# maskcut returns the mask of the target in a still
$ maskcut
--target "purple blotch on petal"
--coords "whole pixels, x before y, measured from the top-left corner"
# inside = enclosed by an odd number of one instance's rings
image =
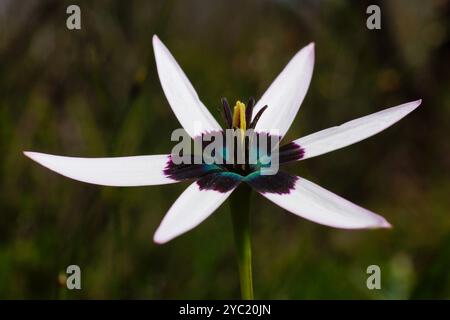
[[[280,171],[274,175],[262,175],[258,173],[252,174],[246,177],[245,176],[245,181],[257,191],[261,193],[289,194],[291,190],[295,189],[295,184],[299,177]]]
[[[191,179],[196,179],[205,175],[209,173],[222,171],[223,170],[215,165],[203,164],[175,164],[172,159],[172,156],[169,156],[169,159],[163,172],[168,177],[175,180],[180,181]]]
[[[241,181],[243,177],[237,174],[228,172],[221,172],[217,173],[210,173],[196,181],[201,191],[202,190],[212,190],[220,192],[225,193],[235,188]]]
[[[301,146],[294,142],[291,142],[279,148],[279,163],[282,164],[302,159],[304,157],[305,151]]]

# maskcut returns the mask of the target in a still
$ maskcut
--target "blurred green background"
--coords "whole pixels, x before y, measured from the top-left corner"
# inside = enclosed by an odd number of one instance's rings
[[[239,285],[227,202],[199,227],[163,246],[152,243],[152,236],[167,210],[188,183],[152,187],[118,188],[94,186],[70,180],[37,165],[22,155],[23,150],[78,156],[117,156],[167,153],[171,150],[170,133],[179,125],[166,100],[158,80],[151,42],[152,34],[158,34],[182,66],[211,112],[217,117],[221,96],[231,100],[259,97],[295,52],[313,40],[316,44],[316,62],[311,88],[285,141],[396,105],[422,97],[422,106],[392,128],[362,143],[289,166],[290,170],[386,217],[394,226],[393,230],[345,231],[321,226],[294,216],[257,195],[252,200],[255,297],[269,299],[352,298],[373,299],[450,298],[450,149],[449,142],[450,96],[449,85],[450,63],[450,1],[397,0],[380,2],[383,29],[371,31],[366,28],[366,7],[374,1],[309,0],[247,1],[25,1],[0,0],[0,298],[239,298]],[[77,263],[82,269],[82,290],[67,291],[64,278],[66,266]],[[81,6],[82,30],[73,32],[66,28],[66,8],[70,3]],[[368,290],[366,268],[375,263],[382,269],[382,290]]]

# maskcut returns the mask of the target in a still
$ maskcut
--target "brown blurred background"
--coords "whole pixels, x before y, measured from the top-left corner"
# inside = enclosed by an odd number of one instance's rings
[[[259,97],[295,52],[313,40],[316,44],[316,64],[311,86],[302,107],[285,140],[290,140],[397,104],[422,98],[422,106],[395,126],[359,144],[290,166],[290,170],[386,217],[394,226],[393,230],[345,231],[317,225],[288,213],[259,196],[253,198],[254,277],[256,297],[266,299],[351,298],[373,299],[450,298],[450,153],[449,138],[450,96],[449,85],[450,63],[450,2],[445,0],[343,1],[337,0],[279,1],[22,1],[0,0],[0,298],[239,298],[239,286],[227,203],[195,230],[159,247],[151,239],[162,217],[187,184],[132,188],[99,187],[72,181],[40,167],[22,155],[23,149],[73,156],[117,156],[166,153],[171,150],[170,133],[179,126],[163,94],[156,71],[151,42],[152,34],[158,34],[175,56],[216,118],[221,96],[231,100]],[[72,263],[82,268],[82,291],[68,291],[65,286],[65,268]],[[375,2],[381,7],[382,30],[366,29],[366,7]],[[69,4],[80,5],[82,30],[72,32],[66,28],[66,9]],[[366,289],[366,268],[375,263],[382,269],[382,290]]]

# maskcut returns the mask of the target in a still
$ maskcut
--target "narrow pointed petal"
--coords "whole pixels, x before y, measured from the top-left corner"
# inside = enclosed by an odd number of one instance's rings
[[[394,107],[389,108],[345,123],[339,126],[332,127],[303,137],[292,142],[302,148],[304,152],[303,156],[299,160],[310,158],[332,151],[342,148],[365,139],[382,131],[400,120],[415,109],[421,104],[421,100],[410,102]]]
[[[198,182],[194,182],[184,191],[171,207],[158,228],[154,236],[154,241],[160,244],[165,243],[182,234],[196,227],[213,213],[229,196],[235,187],[225,192],[222,192],[210,189],[203,189]]]
[[[88,183],[109,186],[141,186],[166,184],[178,182],[177,180],[169,178],[164,174],[164,170],[171,156],[167,155],[157,155],[107,158],[89,158],[67,157],[27,151],[23,153],[28,157],[45,167],[69,178]]]
[[[266,105],[268,106],[267,110],[263,113],[255,128],[256,131],[268,131],[272,129],[279,130],[279,135],[283,137],[291,125],[303,101],[310,84],[314,65],[314,42],[299,51],[290,61],[270,86],[255,106],[253,112],[255,114]]]
[[[303,178],[297,177],[296,181],[289,193],[259,192],[265,197],[286,210],[291,212],[299,216],[317,223],[337,228],[352,229],[377,228],[387,228],[392,227],[384,218],[349,201]]]
[[[153,45],[158,73],[163,90],[170,105],[177,118],[183,127],[191,137],[195,137],[204,132],[208,132],[218,130],[222,130],[220,126],[205,106],[200,100],[195,90],[183,71],[169,51],[155,34],[153,37]]]

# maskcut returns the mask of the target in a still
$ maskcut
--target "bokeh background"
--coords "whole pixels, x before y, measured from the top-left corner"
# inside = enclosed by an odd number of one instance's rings
[[[449,144],[450,90],[450,2],[442,0],[344,1],[337,0],[155,1],[26,1],[0,0],[0,298],[136,298],[140,299],[183,298],[239,298],[239,285],[227,202],[199,227],[163,246],[152,243],[152,236],[164,214],[188,183],[153,187],[119,188],[94,186],[69,180],[37,165],[22,155],[23,150],[78,156],[117,156],[166,153],[171,149],[170,134],[179,125],[166,100],[158,80],[151,43],[152,34],[158,34],[178,60],[211,112],[219,118],[220,97],[226,96],[231,101],[259,97],[295,52],[313,40],[316,44],[316,64],[311,86],[300,112],[285,141],[420,97],[423,106],[393,127],[362,143],[290,166],[290,170],[386,217],[394,226],[393,230],[343,231],[314,224],[286,212],[256,194],[252,200],[255,297],[269,299],[352,298],[371,299],[450,298],[450,148]],[[72,263],[82,268],[82,290],[68,291],[65,286],[65,268]],[[82,30],[73,32],[66,28],[66,8],[70,3],[81,6]],[[382,30],[366,29],[366,7],[374,2],[381,6]],[[366,289],[366,267],[373,264],[382,267],[382,290]]]

